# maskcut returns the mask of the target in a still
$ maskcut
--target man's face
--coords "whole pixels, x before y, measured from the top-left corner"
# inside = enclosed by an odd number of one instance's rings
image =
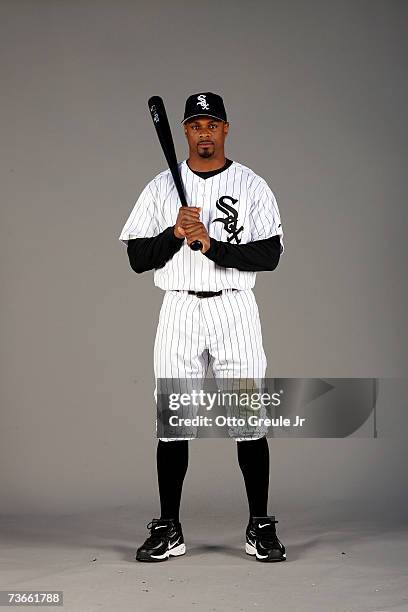
[[[184,123],[184,129],[189,145],[190,151],[193,151],[203,158],[210,158],[224,150],[224,143],[229,127],[228,122],[224,122],[207,116],[198,116]]]

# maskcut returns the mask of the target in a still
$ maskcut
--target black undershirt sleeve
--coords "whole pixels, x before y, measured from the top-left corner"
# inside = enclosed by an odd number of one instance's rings
[[[272,271],[277,267],[280,258],[281,250],[280,236],[276,235],[266,239],[259,240],[244,244],[233,245],[210,237],[210,248],[203,254],[221,267],[229,267],[244,271]]]
[[[204,255],[220,266],[234,268],[244,271],[273,271],[279,263],[281,249],[280,236],[276,235],[267,239],[255,241],[245,244],[233,245],[210,237],[210,248]],[[163,267],[180,249],[184,241],[174,235],[174,226],[167,228],[155,237],[141,238],[133,238],[128,241],[127,251],[131,267],[138,274],[146,271]]]
[[[177,238],[174,234],[174,226],[166,228],[163,232],[154,237],[134,238],[128,240],[127,251],[131,268],[137,273],[141,273],[146,271],[163,267],[167,261],[171,259],[174,255],[181,247],[185,239],[183,238]]]

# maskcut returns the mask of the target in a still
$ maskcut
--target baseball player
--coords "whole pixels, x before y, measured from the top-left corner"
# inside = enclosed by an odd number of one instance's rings
[[[126,245],[131,268],[137,273],[154,269],[154,284],[164,291],[154,346],[155,398],[157,402],[157,380],[162,379],[186,379],[205,378],[211,357],[214,377],[221,379],[263,379],[267,363],[263,347],[259,313],[253,290],[257,271],[274,271],[284,250],[282,225],[276,199],[266,181],[246,166],[225,157],[224,146],[229,129],[224,102],[220,96],[209,91],[188,96],[182,122],[189,149],[189,158],[178,164],[189,207],[182,207],[169,169],[156,175],[141,192],[118,238]],[[156,456],[161,515],[147,524],[151,534],[135,553],[137,561],[159,561],[184,554],[186,550],[179,514],[183,482],[188,466],[189,441],[193,436],[182,438],[159,437]],[[276,535],[275,517],[267,512],[269,480],[269,449],[266,435],[236,437],[238,460],[243,476],[249,505],[249,519],[246,529],[245,552],[262,562],[286,560],[285,548]],[[188,247],[196,239],[203,244],[202,251],[194,251]]]

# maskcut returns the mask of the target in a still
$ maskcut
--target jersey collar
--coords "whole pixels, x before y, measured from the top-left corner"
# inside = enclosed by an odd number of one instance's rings
[[[184,159],[182,163],[188,174],[189,173],[193,176],[198,180],[203,181],[209,181],[213,179],[224,172],[225,172],[234,166],[235,162],[233,159],[232,162],[228,167],[223,170],[221,170],[212,176],[207,178],[203,178],[193,172],[190,168],[187,163],[187,159]]]

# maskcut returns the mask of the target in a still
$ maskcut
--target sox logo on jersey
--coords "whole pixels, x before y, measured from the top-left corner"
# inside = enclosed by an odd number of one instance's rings
[[[232,204],[236,204],[238,200],[233,198],[230,196],[221,196],[217,201],[216,205],[219,210],[227,215],[226,217],[220,217],[213,220],[212,222],[219,222],[223,223],[226,231],[231,235],[227,237],[227,242],[231,242],[235,238],[236,243],[240,243],[239,233],[243,230],[243,225],[237,230],[237,224],[238,214],[236,209],[228,205],[225,200],[229,200]]]

